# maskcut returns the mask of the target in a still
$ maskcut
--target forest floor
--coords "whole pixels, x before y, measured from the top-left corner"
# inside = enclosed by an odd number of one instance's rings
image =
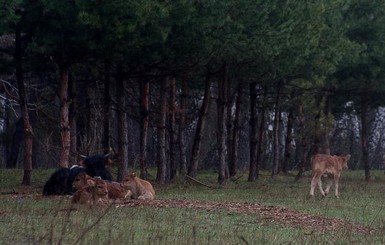
[[[179,200],[175,199],[160,199],[147,202],[134,200],[126,201],[122,204],[117,205],[117,207],[138,207],[136,206],[163,208],[186,208],[198,210],[215,211],[225,211],[230,215],[234,213],[249,215],[259,215],[261,218],[261,222],[270,222],[275,224],[324,232],[341,230],[362,234],[373,234],[381,231],[382,229],[350,223],[346,221],[338,219],[308,214],[292,209],[274,206],[270,206],[248,203],[224,202],[201,201],[195,200],[189,200],[183,199]]]
[[[324,216],[305,213],[294,209],[270,205],[263,205],[254,203],[240,202],[226,202],[180,199],[159,199],[150,201],[129,200],[122,202],[112,203],[112,207],[120,208],[131,207],[175,208],[201,210],[212,212],[224,212],[228,215],[236,214],[253,215],[258,217],[261,223],[271,223],[288,227],[302,228],[306,229],[310,232],[316,231],[320,232],[343,231],[355,234],[375,234],[384,230],[380,228],[362,225],[353,223],[343,220]],[[29,198],[37,200],[44,198],[41,194],[37,194],[41,190],[31,187],[19,188],[0,192],[1,195],[6,195],[16,199],[25,198]],[[57,196],[49,198],[60,199],[69,199],[71,196]]]

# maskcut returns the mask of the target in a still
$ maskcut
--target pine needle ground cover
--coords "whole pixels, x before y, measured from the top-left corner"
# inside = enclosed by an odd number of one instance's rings
[[[42,186],[53,170],[33,170],[33,185],[29,187],[20,186],[21,170],[6,170],[2,169],[0,173],[0,244],[317,244],[381,244],[385,242],[384,222],[385,214],[384,192],[385,178],[383,171],[372,171],[372,181],[366,184],[362,171],[347,171],[343,173],[340,183],[340,199],[336,199],[333,194],[323,199],[317,191],[315,198],[309,198],[310,177],[308,172],[300,181],[294,182],[294,175],[280,175],[272,180],[267,172],[262,174],[257,182],[248,183],[246,173],[235,181],[230,181],[221,186],[216,184],[217,173],[208,171],[199,175],[197,179],[206,185],[189,180],[162,186],[155,185],[158,199],[151,202],[129,201],[121,202],[102,207],[72,206],[68,196],[45,197],[41,195]]]

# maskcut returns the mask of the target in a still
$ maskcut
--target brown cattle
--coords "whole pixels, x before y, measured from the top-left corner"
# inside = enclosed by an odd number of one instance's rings
[[[132,195],[132,192],[129,190],[123,187],[120,183],[116,182],[110,182],[106,181],[108,190],[108,197],[111,199],[131,199]]]
[[[108,192],[108,198],[111,199],[131,199],[131,191],[127,190],[126,188],[122,187],[120,183],[117,182],[102,180],[106,183]],[[78,190],[79,190],[92,185],[92,182],[94,178],[91,177],[85,173],[81,173],[76,176],[76,177],[73,183],[73,187]]]
[[[325,192],[322,187],[321,178],[322,176],[330,178],[334,176],[335,190],[335,197],[339,198],[338,188],[339,184],[339,180],[342,170],[348,168],[347,162],[351,156],[349,155],[343,155],[339,156],[322,154],[317,154],[312,157],[311,163],[312,167],[312,178],[311,183],[310,196],[314,196],[314,190],[317,184],[321,193],[324,198],[329,192],[330,188],[332,184],[332,179],[328,180],[326,190],[325,188]]]
[[[99,178],[93,178],[89,177],[91,178],[87,180],[90,185],[89,185],[77,190],[72,197],[72,203],[81,204],[97,205],[98,204],[106,204],[108,201],[108,192],[107,185],[105,181]]]
[[[129,174],[124,178],[122,182],[122,186],[128,190],[131,191],[133,200],[134,199],[145,200],[153,200],[155,197],[155,192],[153,187],[151,183],[138,177],[137,177],[135,173],[130,173],[132,174]]]
[[[72,184],[73,188],[77,190],[79,190],[85,188],[94,184],[94,179],[90,176],[83,172],[84,173],[79,173],[75,178]]]

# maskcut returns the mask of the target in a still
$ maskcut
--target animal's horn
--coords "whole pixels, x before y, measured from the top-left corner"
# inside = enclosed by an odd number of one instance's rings
[[[87,156],[80,154],[79,155],[80,157],[85,159],[86,157],[87,159]]]

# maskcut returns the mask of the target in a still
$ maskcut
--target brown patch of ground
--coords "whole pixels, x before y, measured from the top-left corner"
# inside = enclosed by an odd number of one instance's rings
[[[270,222],[276,224],[325,232],[330,231],[349,231],[354,233],[367,234],[373,234],[381,231],[381,229],[352,223],[343,220],[321,216],[314,215],[303,213],[293,209],[273,206],[267,206],[256,204],[229,202],[215,202],[191,200],[163,199],[145,202],[134,200],[127,201],[122,204],[118,205],[118,207],[134,207],[138,206],[164,208],[189,208],[197,210],[206,210],[210,211],[215,210],[223,210],[232,213],[237,213],[251,215],[256,214]]]

